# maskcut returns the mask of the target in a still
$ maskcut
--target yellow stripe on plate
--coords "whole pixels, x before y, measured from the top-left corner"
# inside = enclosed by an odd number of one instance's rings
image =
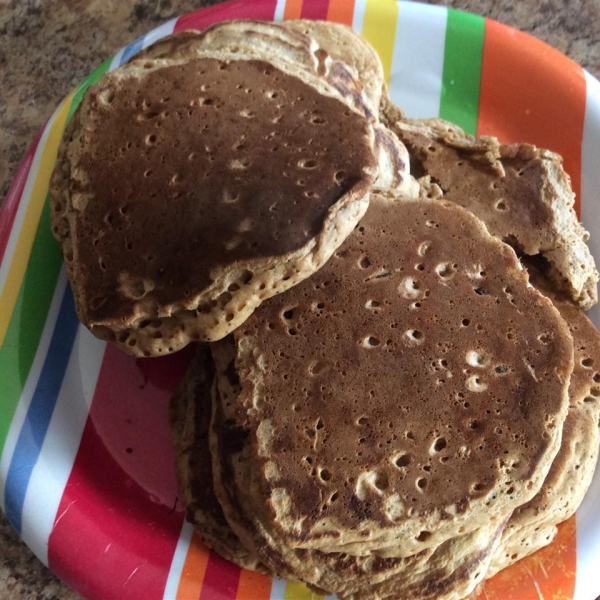
[[[389,84],[391,72],[397,23],[398,19],[399,6],[397,0],[367,0],[363,24],[362,33],[363,37],[376,49],[381,59],[384,71],[386,83]]]
[[[65,99],[57,111],[51,124],[32,187],[29,201],[7,275],[4,287],[0,296],[0,346],[2,345],[7,331],[26,270],[43,207],[47,197],[50,178],[53,170],[58,149],[74,94],[74,89]]]
[[[286,582],[286,585],[284,595],[284,600],[322,600],[322,596],[318,595],[310,590],[305,584],[291,580]]]

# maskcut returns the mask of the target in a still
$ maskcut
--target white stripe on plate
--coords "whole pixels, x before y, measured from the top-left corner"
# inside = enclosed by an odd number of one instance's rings
[[[174,18],[149,32],[145,37],[143,41],[142,48],[146,48],[160,39],[168,35],[172,34],[177,20],[177,18]]]
[[[168,577],[163,596],[163,600],[173,600],[176,598],[182,572],[190,544],[193,532],[193,527],[188,521],[184,520],[175,551],[169,572]]]
[[[41,335],[37,350],[15,411],[0,460],[0,506],[4,510],[5,489],[6,479],[18,438],[20,434],[46,357],[67,283],[66,271],[62,266],[59,275],[44,327]]]
[[[37,177],[40,164],[48,139],[50,130],[51,130],[57,115],[63,105],[64,99],[48,122],[41,137],[32,162],[30,170],[28,175],[10,234],[3,259],[0,265],[0,296],[2,295],[10,267],[13,261],[14,254],[29,205],[32,191]]]
[[[108,71],[112,71],[120,66],[124,52],[125,48],[123,48],[117,52],[114,56],[108,69]]]
[[[584,126],[582,145],[581,172],[581,218],[583,226],[590,232],[590,239],[588,244],[596,262],[600,262],[600,221],[599,217],[600,201],[600,171],[598,167],[598,161],[600,157],[600,82],[584,70],[586,82],[586,102]],[[596,304],[586,315],[600,328],[600,305]]]
[[[280,579],[272,579],[272,585],[270,595],[270,600],[284,600],[287,581]]]
[[[364,21],[367,0],[356,0],[355,4],[352,24],[352,28],[358,32],[362,32]]]
[[[281,21],[283,20],[286,2],[286,0],[277,0],[276,7],[273,20],[276,21]]]
[[[597,166],[600,155],[600,82],[585,71],[586,85],[586,103],[582,149],[581,186],[581,216],[583,224],[591,235],[589,243],[590,249],[597,262],[600,260],[600,219],[598,218],[600,206],[600,171]],[[598,558],[600,554],[600,521],[598,517],[598,500],[600,496],[600,468],[597,468],[590,488],[577,512],[577,573],[574,600],[588,600],[600,596],[600,579],[598,575]],[[587,314],[598,328],[600,325],[600,309],[597,304]]]
[[[443,7],[406,2],[400,2],[399,16],[397,25],[391,73],[390,94],[392,101],[403,109],[409,118],[426,118],[439,116],[444,60],[444,53],[447,19],[447,9]]]
[[[77,332],[57,401],[38,460],[33,470],[25,498],[22,519],[22,538],[44,564],[48,564],[48,540],[53,528],[60,502],[74,463],[95,390],[106,344],[96,338],[84,327],[80,325]]]

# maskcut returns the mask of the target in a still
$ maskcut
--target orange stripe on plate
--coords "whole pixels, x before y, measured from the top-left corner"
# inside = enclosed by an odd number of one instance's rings
[[[477,135],[496,135],[503,143],[528,142],[555,151],[563,156],[565,169],[569,173],[576,195],[576,209],[579,215],[579,205],[581,170],[581,153],[586,97],[586,86],[583,71],[578,65],[559,52],[533,37],[486,18],[481,83],[480,105]]]
[[[272,586],[272,579],[263,574],[247,570],[242,570],[240,577],[236,596],[236,600],[269,600]]]
[[[284,13],[284,20],[297,19],[301,18],[303,0],[286,0],[286,3]]]
[[[183,567],[180,581],[177,592],[176,600],[195,600],[199,598],[203,583],[210,554],[208,549],[200,540],[196,532],[194,531]]]
[[[353,19],[355,0],[330,0],[327,15],[327,20],[344,24],[350,26],[352,25]]]
[[[550,600],[572,600],[575,588],[576,572],[576,519],[574,515],[567,521],[558,526],[558,534],[550,545],[519,561],[510,567],[502,571],[486,582],[483,590],[475,600],[538,600],[542,598]]]

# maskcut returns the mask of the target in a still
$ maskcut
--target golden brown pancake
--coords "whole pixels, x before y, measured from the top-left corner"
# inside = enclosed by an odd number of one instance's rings
[[[568,519],[578,508],[591,483],[597,461],[600,436],[598,425],[600,414],[600,335],[594,325],[566,294],[557,292],[549,281],[532,265],[527,265],[531,283],[552,301],[569,327],[574,343],[574,367],[569,386],[569,411],[563,427],[561,445],[540,491],[531,501],[515,510],[503,533],[501,543],[494,556],[488,577],[516,561],[549,544],[556,533],[556,525]]]
[[[240,382],[240,393],[223,395],[224,377],[217,379],[227,427],[249,437],[251,462],[244,464],[246,484],[232,482],[231,467],[215,476],[220,485],[246,490],[235,534],[250,548],[252,535],[245,539],[243,521],[262,528],[282,546],[361,555],[409,556],[487,524],[497,524],[516,507],[530,500],[540,488],[559,447],[561,427],[567,412],[567,387],[572,365],[572,339],[552,303],[530,287],[513,251],[488,234],[482,223],[465,210],[450,202],[413,201],[373,194],[368,214],[327,265],[307,281],[267,303],[233,335],[235,361],[228,366],[220,353],[229,341],[212,346],[219,374],[231,369]],[[219,461],[230,461],[219,446]],[[254,551],[269,565],[258,544]]]
[[[165,37],[140,53],[133,59],[153,58],[188,59],[200,57],[206,50],[225,52],[237,56],[242,54],[270,62],[275,55],[282,68],[292,74],[305,72],[321,78],[334,88],[348,105],[362,114],[372,123],[375,135],[375,152],[378,162],[379,172],[375,185],[382,188],[393,188],[408,196],[419,195],[419,186],[408,173],[409,157],[406,148],[392,131],[378,122],[378,115],[384,81],[381,61],[373,48],[350,28],[340,24],[322,21],[296,20],[278,23],[250,20],[236,20],[215,24],[203,31],[186,31]]]
[[[346,65],[351,69],[352,73],[362,84],[364,93],[370,108],[374,114],[378,114],[384,83],[384,71],[379,56],[373,47],[350,27],[339,23],[314,20],[288,20],[280,24],[289,29],[300,32],[312,39],[320,49],[325,50],[334,61],[338,61]]]
[[[489,527],[457,538],[438,547],[404,559],[367,558],[302,550],[280,549],[270,553],[278,565],[277,556],[282,552],[292,564],[278,571],[270,571],[247,551],[229,527],[216,498],[212,485],[213,478],[208,438],[211,381],[214,371],[206,346],[199,346],[197,355],[174,396],[171,408],[171,424],[178,454],[177,465],[181,499],[186,507],[188,518],[194,525],[201,539],[223,556],[245,568],[251,568],[276,576],[306,578],[307,573],[319,572],[318,582],[344,599],[389,598],[450,600],[463,598],[483,577],[493,551],[499,540],[502,526]],[[324,592],[313,584],[313,589]]]
[[[376,175],[372,129],[363,116],[348,108],[329,85],[305,73],[300,79],[259,60],[236,60],[224,55],[219,58],[202,57],[184,61],[137,61],[107,75],[88,91],[62,146],[51,192],[54,233],[61,242],[81,320],[96,335],[113,341],[131,354],[147,356],[175,351],[195,339],[219,339],[241,323],[262,300],[288,288],[320,268],[366,210],[368,191]]]
[[[204,543],[224,557],[247,569],[266,571],[258,561],[248,553],[231,530],[213,491],[212,478],[212,464],[208,446],[208,432],[211,415],[211,406],[210,393],[214,377],[214,365],[208,346],[201,343],[198,347],[195,357],[184,378],[173,395],[170,406],[170,424],[174,442],[176,457],[176,470],[179,488],[179,498],[186,510],[187,519],[193,523],[200,538]]]
[[[332,62],[342,63],[351,70],[352,76],[360,81],[368,109],[372,115],[377,115],[384,81],[380,58],[372,47],[349,27],[341,24],[323,21],[293,20],[279,23],[242,19],[217,23],[202,31],[190,30],[167,36],[135,55],[134,59],[147,58],[193,58],[207,48],[232,53],[249,53],[263,59],[273,55],[290,63],[296,68],[333,76],[331,69]]]
[[[594,260],[586,244],[589,235],[580,224],[574,210],[574,196],[569,177],[563,169],[561,156],[528,144],[501,145],[497,139],[485,136],[477,138],[466,134],[458,127],[440,119],[412,120],[397,120],[389,124],[408,148],[412,160],[411,170],[416,177],[422,176],[427,188],[433,183],[446,199],[457,203],[471,211],[485,223],[490,233],[511,244],[518,252],[531,256],[540,255],[549,265],[548,275],[557,288],[563,290],[585,310],[597,302],[597,284],[599,277]]]

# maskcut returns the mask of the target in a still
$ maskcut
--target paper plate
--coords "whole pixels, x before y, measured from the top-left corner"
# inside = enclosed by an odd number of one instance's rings
[[[23,539],[44,563],[80,594],[91,599],[306,599],[312,595],[302,584],[274,580],[242,570],[207,551],[195,537],[178,502],[167,416],[168,399],[191,357],[189,350],[161,359],[134,359],[92,337],[78,322],[58,247],[50,233],[47,187],[64,127],[88,86],[163,35],[191,28],[201,29],[217,21],[239,17],[269,19],[310,18],[335,20],[352,25],[375,47],[381,56],[393,99],[413,117],[440,116],[455,122],[471,133],[496,135],[504,142],[527,141],[561,153],[577,194],[579,211],[592,236],[592,252],[600,260],[600,195],[600,168],[600,83],[563,55],[531,37],[490,20],[441,7],[384,0],[239,0],[179,17],[145,35],[106,61],[64,100],[27,152],[0,215],[0,498],[2,508]],[[590,600],[600,594],[600,515],[594,508],[600,501],[599,472],[577,516],[562,525],[555,543],[490,580],[479,598],[487,600],[537,600],[541,598]],[[591,316],[600,325],[600,313],[594,309]]]

